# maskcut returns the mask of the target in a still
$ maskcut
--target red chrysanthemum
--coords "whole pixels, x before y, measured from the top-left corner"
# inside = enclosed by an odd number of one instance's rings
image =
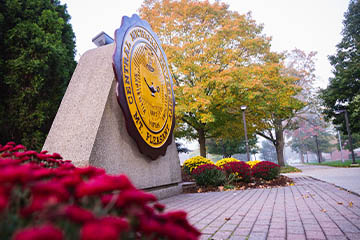
[[[129,180],[125,175],[115,176],[104,175],[100,175],[100,176],[93,178],[86,182],[81,183],[76,189],[76,195],[77,197],[81,197],[89,195],[96,195],[104,193],[115,190],[118,190],[133,189],[134,187]]]
[[[75,205],[71,205],[71,206],[66,207],[64,211],[66,217],[67,217],[71,220],[77,223],[81,223],[82,224],[86,222],[94,220],[95,218],[92,212],[88,210],[82,208]]]
[[[51,239],[52,240],[62,240],[63,238],[63,234],[61,230],[49,224],[46,224],[46,225],[28,228],[26,228],[19,232],[15,234],[14,239],[15,240],[47,240]]]
[[[96,240],[100,239],[105,240],[115,240],[119,239],[120,233],[128,230],[128,223],[124,220],[120,218],[116,217],[109,217],[97,221],[89,222],[91,223],[86,223],[81,230],[81,240]]]

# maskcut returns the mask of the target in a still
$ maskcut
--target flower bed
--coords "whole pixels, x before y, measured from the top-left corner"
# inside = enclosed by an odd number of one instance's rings
[[[226,164],[232,162],[240,162],[240,161],[234,158],[224,158],[220,160],[215,163],[217,165],[215,166],[221,167]]]
[[[185,173],[190,174],[191,174],[193,170],[197,168],[199,166],[206,164],[215,164],[210,160],[201,156],[197,156],[187,159],[183,164],[183,166]]]
[[[265,161],[257,161],[243,162],[233,158],[226,158],[217,162],[216,165],[212,164],[200,164],[193,170],[191,174],[185,171],[185,166],[182,170],[182,176],[184,181],[195,181],[197,184],[197,188],[191,190],[191,192],[202,191],[218,191],[217,186],[224,185],[224,189],[239,189],[272,187],[292,185],[293,181],[289,178],[284,176],[279,176],[280,171],[280,166],[274,163]],[[225,180],[224,177],[224,172],[225,174]],[[191,160],[196,159],[196,157]]]
[[[226,180],[226,177],[224,171],[220,168],[213,164],[205,164],[198,167],[192,171],[192,175],[199,186],[219,186],[224,184]]]
[[[262,161],[257,160],[254,160],[252,161],[247,161],[246,163],[252,168],[257,164]]]
[[[252,168],[252,175],[256,178],[261,178],[267,180],[271,180],[275,178],[279,175],[280,171],[280,167],[279,165],[272,162],[267,161],[263,161],[258,163]]]
[[[236,161],[238,162],[229,162],[223,165],[222,167],[227,174],[227,175],[229,178],[232,173],[235,177],[234,181],[240,181],[249,182],[251,179],[251,169],[249,165],[244,162],[240,161]]]
[[[9,142],[4,146],[0,146],[0,228],[2,239],[14,239],[18,240],[31,239],[81,239],[85,240],[100,239],[198,239],[200,232],[188,223],[185,212],[179,211],[163,213],[165,206],[158,203],[154,195],[136,189],[125,175],[111,176],[106,174],[104,170],[95,167],[77,168],[69,161],[64,161],[59,154],[49,154],[45,151],[38,153],[34,151],[27,151],[24,146]]]

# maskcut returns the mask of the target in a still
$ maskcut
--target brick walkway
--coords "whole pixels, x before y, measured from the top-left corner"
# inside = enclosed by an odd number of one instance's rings
[[[254,239],[258,240],[265,239],[286,239],[290,240],[305,239],[360,239],[360,197],[326,182],[319,181],[309,177],[296,177],[294,186],[268,189],[258,189],[239,191],[216,192],[189,194],[183,194],[160,201],[167,206],[166,210],[184,210],[188,212],[188,220],[203,232],[201,239]]]

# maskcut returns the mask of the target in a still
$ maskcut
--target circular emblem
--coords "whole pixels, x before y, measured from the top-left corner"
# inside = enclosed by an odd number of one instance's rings
[[[118,82],[117,91],[117,97],[124,114],[128,132],[136,141],[140,151],[154,159],[156,159],[160,154],[164,155],[167,147],[171,142],[174,125],[174,99],[171,76],[168,67],[166,57],[157,37],[152,31],[148,23],[141,20],[136,14],[130,18],[124,17],[120,28],[115,33],[116,48],[113,59],[114,61],[114,68]]]

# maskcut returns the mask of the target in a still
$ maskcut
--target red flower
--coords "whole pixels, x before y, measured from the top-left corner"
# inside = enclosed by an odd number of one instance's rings
[[[124,175],[116,176],[102,175],[97,177],[93,178],[86,182],[81,183],[76,189],[76,195],[77,197],[81,197],[89,195],[95,195],[115,190],[119,190],[132,189],[134,188],[128,178]]]
[[[82,175],[87,177],[90,178],[101,175],[105,174],[105,170],[103,169],[98,168],[91,166],[84,168],[76,168],[75,171],[76,174]]]
[[[20,144],[16,146],[11,150],[13,151],[17,151],[21,149],[24,150],[26,150],[26,147]]]
[[[0,152],[9,151],[11,151],[13,147],[12,145],[7,145],[9,144],[6,145],[1,148],[0,147]]]
[[[39,153],[35,155],[37,156],[36,157],[39,159],[44,160],[52,157],[52,155],[47,154],[43,154]]]
[[[21,158],[28,155],[27,154],[26,152],[14,152],[13,155],[18,158]]]
[[[193,175],[197,175],[202,173],[207,170],[216,169],[220,171],[221,171],[223,170],[219,167],[213,164],[205,164],[201,165],[194,169],[192,172]]]
[[[63,159],[61,155],[57,153],[53,153],[52,156],[52,158],[57,159]]]
[[[60,183],[61,183],[67,187],[75,187],[83,181],[81,177],[78,175],[73,174],[69,173],[68,174],[68,175],[60,179]]]
[[[165,208],[165,205],[159,203],[155,203],[154,206],[154,208],[160,212],[163,212]]]
[[[152,194],[144,192],[140,190],[134,189],[129,189],[131,190],[126,190],[120,193],[117,200],[116,205],[118,207],[124,207],[128,205],[135,204],[142,206],[149,202],[153,202],[157,200],[157,198]]]
[[[145,217],[146,216],[141,216],[139,217],[140,223],[140,227],[141,231],[145,233],[146,234],[158,233],[162,231],[161,230],[162,226],[161,226],[160,222],[159,222],[154,219]]]
[[[32,200],[31,204],[27,207],[21,210],[22,215],[26,216],[33,213],[55,205],[61,202],[66,202],[70,196],[64,185],[60,183],[55,181],[45,182],[36,183],[31,189],[32,191]]]
[[[49,224],[44,225],[30,228],[26,228],[19,232],[15,234],[14,239],[15,240],[47,240],[51,239],[52,240],[62,240],[63,238],[63,234],[61,230]]]
[[[36,151],[30,150],[32,151],[28,151],[24,152],[25,155],[30,156],[32,155],[35,156],[38,154]]]
[[[118,230],[123,232],[124,231],[128,231],[129,229],[129,225],[127,221],[123,218],[114,216],[108,216],[101,219],[100,220],[102,223],[111,224],[115,226]]]
[[[120,233],[126,230],[128,230],[128,223],[120,218],[114,217],[110,217],[100,220],[88,223],[85,224],[81,230],[81,240],[96,240],[100,239],[105,240],[115,240],[119,239],[119,237]]]
[[[65,216],[67,217],[71,220],[77,223],[83,223],[94,220],[94,216],[92,212],[85,209],[79,207],[75,205],[71,205],[73,206],[68,206],[65,210]]]
[[[17,165],[21,163],[22,161],[20,159],[4,158],[5,159],[0,159],[0,167],[4,167],[12,165]]]
[[[13,155],[10,153],[2,153],[1,156],[2,157],[7,158],[5,157],[10,157]]]
[[[6,208],[8,203],[9,197],[9,188],[6,188],[2,186],[0,186],[0,213]]]
[[[25,183],[30,179],[31,173],[31,166],[28,164],[24,165],[14,166],[9,166],[4,168],[0,170],[0,183],[8,182],[12,183],[17,182]]]
[[[32,179],[39,179],[49,177],[54,175],[54,171],[52,169],[42,168],[37,170],[36,170],[32,172]]]

